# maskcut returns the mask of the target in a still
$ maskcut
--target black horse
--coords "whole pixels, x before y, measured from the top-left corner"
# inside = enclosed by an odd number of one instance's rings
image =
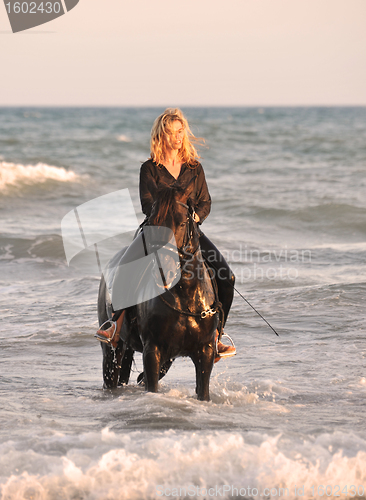
[[[196,392],[199,400],[209,400],[209,381],[214,362],[216,330],[222,322],[222,310],[217,294],[216,283],[203,259],[199,244],[199,230],[193,218],[194,214],[189,197],[193,188],[183,191],[176,188],[166,187],[160,190],[147,224],[149,226],[164,226],[170,229],[174,234],[180,262],[180,279],[171,289],[166,285],[162,294],[126,309],[118,346],[114,349],[108,344],[102,342],[103,356],[103,369],[104,387],[109,388],[128,383],[133,359],[134,351],[142,352],[144,371],[143,375],[146,391],[158,392],[158,380],[163,377],[176,357],[187,356],[191,358],[196,368]],[[99,325],[111,318],[112,312],[104,277],[102,277],[99,290],[98,306]],[[125,252],[124,248],[111,260],[112,268],[117,264]]]

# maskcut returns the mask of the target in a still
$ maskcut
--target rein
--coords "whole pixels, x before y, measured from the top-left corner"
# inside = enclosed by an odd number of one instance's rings
[[[215,296],[215,300],[213,304],[207,309],[203,310],[200,312],[196,313],[189,311],[184,310],[174,306],[167,302],[163,296],[163,294],[159,296],[163,303],[173,310],[181,314],[192,317],[197,317],[203,319],[214,315],[219,313],[219,324],[218,329],[219,333],[218,340],[220,340],[222,336],[223,331],[224,315],[222,304],[219,300],[218,293],[217,284],[213,276],[211,269],[207,267],[208,272],[210,277],[214,292]],[[172,294],[174,301],[176,297],[168,290],[166,291]],[[196,253],[199,248],[199,245],[198,248],[195,252]]]
[[[163,297],[163,295],[159,295],[159,297],[163,302],[166,305],[173,310],[187,316],[196,317],[198,317],[202,319],[206,318],[207,316],[211,316],[215,314],[221,310],[222,308],[221,302],[217,301],[214,302],[210,308],[202,311],[198,313],[194,313],[190,311],[185,311],[174,306],[170,304]]]

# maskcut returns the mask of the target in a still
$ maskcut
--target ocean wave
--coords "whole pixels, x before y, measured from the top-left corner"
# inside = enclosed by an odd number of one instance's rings
[[[131,139],[127,136],[123,134],[122,134],[117,137],[117,139],[118,141],[123,142],[131,142]]]
[[[355,242],[337,243],[332,242],[328,243],[319,244],[311,246],[313,249],[328,250],[345,253],[346,252],[363,254],[366,250],[366,242]]]
[[[58,167],[41,163],[34,165],[25,165],[2,161],[0,163],[0,190],[4,190],[11,187],[18,186],[19,184],[26,185],[32,185],[46,182],[46,181],[51,180],[59,182],[74,182],[79,180],[81,177],[71,170],[67,170],[62,167]]]
[[[65,258],[64,250],[61,235],[50,234],[48,235],[40,235],[34,238],[30,238],[10,237],[0,236],[0,260],[27,259],[39,259],[46,260],[51,259],[64,260]]]
[[[60,433],[41,439],[36,443],[29,439],[25,450],[20,443],[8,441],[0,446],[1,481],[0,486],[3,500],[30,498],[41,500],[51,498],[81,498],[88,500],[116,498],[129,500],[154,499],[159,497],[250,498],[270,497],[303,498],[322,498],[327,484],[327,497],[335,495],[341,498],[354,497],[352,491],[356,491],[357,498],[365,498],[366,468],[366,443],[352,434],[322,434],[316,438],[308,437],[297,443],[280,435],[270,436],[257,433],[185,433],[170,431],[155,433],[138,432],[116,434],[105,427],[100,433],[92,432],[76,435],[64,435]],[[265,488],[273,491],[266,494]]]

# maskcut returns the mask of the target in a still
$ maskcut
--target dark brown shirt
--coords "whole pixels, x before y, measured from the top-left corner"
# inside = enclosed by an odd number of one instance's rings
[[[158,165],[150,159],[143,163],[140,170],[140,197],[142,210],[145,215],[149,216],[160,185],[166,185],[171,187],[176,186],[186,189],[191,180],[195,177],[195,189],[191,196],[196,212],[200,218],[200,223],[202,223],[210,213],[211,205],[211,198],[208,189],[203,168],[200,163],[192,167],[186,164],[182,164],[180,174],[176,180],[163,165]]]

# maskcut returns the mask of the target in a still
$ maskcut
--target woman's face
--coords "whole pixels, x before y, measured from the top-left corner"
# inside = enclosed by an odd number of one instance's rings
[[[182,147],[185,130],[183,125],[179,120],[175,120],[171,125],[171,133],[166,135],[166,141],[168,148],[175,150],[179,150]]]

